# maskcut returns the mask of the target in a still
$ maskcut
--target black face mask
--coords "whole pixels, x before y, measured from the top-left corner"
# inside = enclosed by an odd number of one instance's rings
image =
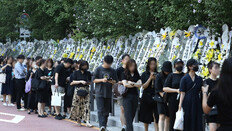
[[[193,71],[197,72],[199,69],[198,65],[197,67],[196,65],[194,68],[193,66]]]
[[[177,66],[176,69],[178,72],[182,71],[183,70],[183,66]]]

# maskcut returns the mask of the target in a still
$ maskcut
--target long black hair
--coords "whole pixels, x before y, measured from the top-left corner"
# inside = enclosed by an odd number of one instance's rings
[[[148,60],[146,67],[146,72],[149,72],[150,70],[150,65],[152,61],[155,61],[156,65],[156,67],[154,71],[155,72],[157,72],[157,59],[153,57],[150,57]]]
[[[218,91],[218,97],[227,104],[231,104],[232,102],[232,58],[227,58],[229,59],[226,59],[223,63],[222,67],[219,81],[215,89],[219,90]]]
[[[133,64],[135,64],[135,69],[133,73],[135,74],[133,75],[139,75],[137,68],[137,65],[135,60],[134,59],[130,59],[127,63],[126,65],[125,74],[127,80],[131,80],[131,73],[129,69],[129,67]]]

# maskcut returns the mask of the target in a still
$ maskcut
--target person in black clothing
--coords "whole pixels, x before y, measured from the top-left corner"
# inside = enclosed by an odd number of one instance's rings
[[[69,70],[71,66],[73,63],[73,61],[72,60],[68,58],[69,59],[65,59],[64,63],[63,63],[59,65],[55,68],[55,75],[53,77],[52,86],[51,84],[52,93],[54,94],[55,90],[56,91],[57,89],[60,94],[65,93],[65,89],[67,86],[67,79],[70,75]],[[60,113],[60,106],[55,106],[56,115],[55,119],[60,120],[64,119],[63,118],[61,114]]]
[[[184,74],[182,71],[184,66],[184,62],[180,59],[176,59],[174,62],[174,67],[176,71],[174,73],[170,73],[167,78],[164,84],[164,86],[163,91],[167,93],[168,93],[167,103],[168,103],[169,114],[170,122],[169,127],[169,131],[174,131],[173,127],[175,122],[176,114],[177,110],[178,112],[179,98],[179,92],[180,82]]]
[[[31,89],[28,94],[28,102],[27,104],[28,114],[31,114],[31,112],[35,111],[36,114],[37,112],[37,103],[36,99],[37,101],[36,94],[36,87],[31,87]],[[34,62],[33,61],[32,66],[27,73],[26,77],[26,81],[28,81],[31,77],[31,79],[35,79],[35,73],[37,69],[36,68],[36,63]]]
[[[163,89],[165,80],[166,80],[167,76],[171,73],[172,73],[172,65],[170,61],[165,61],[162,66],[162,72],[160,72],[156,77],[155,84],[155,88],[156,94],[157,92],[159,96],[163,99],[164,93]],[[166,101],[163,100],[163,102],[157,102],[157,106],[159,117],[159,123],[158,121],[159,131],[161,131],[168,130],[169,128],[169,114],[168,107]]]
[[[130,59],[127,63],[126,65],[126,69],[125,71],[122,75],[122,81],[123,85],[127,88],[127,92],[126,93],[123,97],[123,105],[125,113],[126,125],[126,131],[133,131],[133,120],[135,116],[138,104],[138,89],[136,88],[140,88],[142,85],[141,78],[139,74],[137,69],[137,65],[134,59]]]
[[[3,96],[3,105],[6,106],[7,106],[6,100],[6,96],[8,96],[8,106],[13,106],[15,105],[11,103],[11,97],[13,93],[13,84],[12,73],[13,69],[12,65],[14,58],[12,57],[7,57],[6,63],[1,69],[6,75],[6,82],[2,84],[2,88],[1,93]]]
[[[141,100],[139,115],[139,121],[143,122],[144,123],[145,131],[148,131],[148,127],[151,122],[154,122],[155,130],[157,131],[158,129],[158,120],[157,103],[152,100],[153,95],[154,97],[155,91],[155,82],[157,71],[157,61],[154,57],[150,57],[148,60],[147,66],[146,67],[146,71],[142,74],[141,79],[143,84],[142,89],[143,87],[143,94]]]
[[[123,73],[124,72],[126,67],[126,63],[129,61],[130,57],[128,54],[124,54],[122,57],[122,61],[121,59],[123,65],[121,67],[117,68],[116,73],[117,71],[118,81],[119,79],[118,83],[121,84],[122,84],[122,77],[121,77]],[[125,130],[126,123],[124,115],[123,103],[123,99],[124,98],[120,97],[118,98],[118,102],[120,106],[121,111],[120,115],[120,119],[122,126],[122,131],[126,131]]]
[[[218,82],[217,76],[218,77],[220,73],[220,64],[217,63],[213,61],[212,61],[208,63],[208,68],[210,75],[210,77],[203,82],[208,85],[209,85],[208,93],[206,94],[210,94],[211,92]],[[206,113],[206,121],[209,125],[209,130],[212,131],[216,131],[219,126],[218,125],[217,114],[212,114],[211,112],[208,116]],[[214,106],[215,109],[213,110],[217,111],[216,106]]]
[[[81,61],[79,68],[79,70],[74,72],[73,75],[73,76],[70,82],[71,82],[70,84],[71,86],[75,86],[75,90],[73,99],[72,104],[71,114],[70,118],[77,121],[79,126],[81,126],[81,120],[85,121],[88,127],[90,127],[93,125],[90,125],[90,93],[89,86],[91,82],[91,73],[88,71],[89,65],[87,61]],[[86,92],[87,94],[85,95],[84,96],[82,92]]]
[[[48,85],[47,83],[48,89],[48,98],[47,96],[48,100],[45,104],[45,106],[48,106],[49,108],[48,114],[51,114],[51,97],[52,93],[51,88],[52,80],[54,75],[54,71],[53,64],[54,64],[52,59],[47,59],[46,62],[46,69],[45,70],[46,76],[50,77],[49,78]]]
[[[207,97],[209,85],[204,86],[202,87],[203,99],[202,105],[204,113],[209,114],[215,104],[217,106],[218,116],[218,121],[220,125],[220,127],[216,130],[221,131],[231,131],[232,129],[232,85],[232,58],[227,58],[223,63],[221,70],[220,77],[218,83],[214,89],[213,89],[209,95]]]
[[[47,75],[45,71],[46,64],[46,60],[42,59],[43,60],[40,60],[38,64],[39,66],[39,67],[36,72],[35,75],[35,80],[36,78],[38,83],[39,83],[37,88],[37,92],[38,108],[38,117],[47,117],[44,113],[45,104],[48,100],[48,96],[49,90],[47,84],[47,80],[48,82],[50,78]]]
[[[186,65],[188,70],[188,73],[183,77],[182,78],[180,84],[180,94],[179,111],[183,110],[184,114],[184,131],[201,131],[203,130],[202,113],[203,115],[201,100],[200,94],[202,85],[203,83],[202,77],[198,76],[196,73],[198,71],[199,67],[199,63],[195,59],[192,59],[188,60]]]
[[[112,98],[112,85],[116,83],[118,81],[117,78],[117,74],[116,72],[111,66],[113,62],[113,57],[110,55],[108,55],[104,57],[103,64],[97,68],[96,69],[94,72],[93,77],[93,81],[95,84],[96,101],[97,105],[98,112],[98,116],[100,131],[105,131],[106,129],[109,113],[111,112]]]

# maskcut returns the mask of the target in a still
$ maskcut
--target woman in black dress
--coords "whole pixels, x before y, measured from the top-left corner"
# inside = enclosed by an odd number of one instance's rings
[[[28,105],[27,103],[28,114],[31,114],[31,112],[35,111],[36,114],[37,110],[36,112],[37,107],[36,96],[36,91],[35,87],[31,87],[31,89],[28,94]],[[31,77],[31,79],[35,79],[35,75],[36,69],[35,62],[33,62],[32,65],[27,73],[26,77],[26,81],[28,81]]]
[[[37,79],[39,83],[37,88],[37,92],[38,108],[38,117],[46,117],[48,116],[44,114],[45,103],[47,102],[48,98],[49,90],[47,85],[47,81],[49,81],[49,77],[45,76],[47,75],[45,71],[46,63],[47,62],[43,59],[41,60],[40,60],[38,64],[39,66],[39,67],[36,72],[35,75],[35,79]]]
[[[209,98],[207,95],[209,86],[206,86],[202,87],[203,99],[202,105],[203,107],[204,113],[209,114],[212,109],[212,107],[216,105],[217,106],[218,114],[218,119],[220,126],[217,130],[220,131],[232,131],[232,58],[229,58],[225,60],[222,66],[220,76],[218,83],[214,89],[213,89],[209,95]]]
[[[152,100],[153,95],[154,97],[155,91],[155,81],[157,70],[157,61],[154,57],[150,57],[148,60],[147,66],[146,67],[146,71],[142,74],[141,79],[143,84],[142,89],[143,87],[143,94],[141,100],[139,115],[139,121],[143,122],[144,124],[145,131],[148,131],[149,124],[152,122],[154,122],[155,130],[157,131],[158,129],[158,116],[157,107],[157,103]]]
[[[184,66],[184,62],[180,59],[176,59],[174,62],[174,67],[176,71],[173,73],[169,74],[164,84],[164,89],[163,87],[164,92],[168,93],[167,104],[168,102],[169,116],[170,120],[169,131],[174,131],[174,129],[173,128],[176,116],[176,112],[178,111],[179,99],[179,92],[180,82],[184,74],[182,71]]]
[[[159,123],[158,121],[159,125],[158,125],[159,127],[159,131],[164,131],[165,129],[165,131],[169,129],[169,112],[168,107],[166,101],[165,102],[163,98],[164,96],[164,90],[163,92],[164,83],[167,77],[171,72],[172,74],[172,65],[170,61],[165,61],[162,66],[161,70],[163,70],[156,76],[155,85],[156,94],[157,92],[158,94],[162,99],[162,102],[157,102],[157,108],[159,116]]]
[[[136,88],[140,88],[142,85],[141,78],[139,74],[137,69],[137,65],[134,59],[130,59],[127,63],[126,65],[126,69],[124,73],[122,75],[122,82],[124,86],[128,89],[126,93],[123,97],[123,103],[124,111],[126,122],[126,131],[133,131],[133,119],[134,119],[138,104],[138,89]]]
[[[13,59],[14,61],[13,57],[8,57],[6,61],[6,65],[4,65],[1,69],[6,75],[6,81],[3,85],[2,83],[2,89],[1,93],[3,96],[3,105],[5,106],[9,105],[7,106],[13,106],[15,105],[11,103],[11,97],[13,90],[13,86],[12,71],[13,71],[12,67]],[[8,105],[6,102],[6,96],[8,96]]]
[[[201,131],[203,130],[202,121],[202,116],[203,112],[202,111],[201,100],[200,96],[201,88],[203,81],[201,77],[195,74],[199,70],[198,63],[195,59],[191,59],[187,61],[187,63],[188,73],[181,79],[180,86],[180,91],[181,93],[179,105],[179,109],[180,111],[183,106],[184,116],[184,131]]]
[[[53,60],[51,59],[47,59],[46,62],[46,70],[45,68],[46,76],[50,77],[49,78],[49,80],[47,85],[48,87],[48,94],[47,99],[48,97],[47,103],[46,101],[45,106],[49,107],[48,115],[49,114],[51,114],[51,98],[52,94],[51,87],[51,83],[54,75]]]

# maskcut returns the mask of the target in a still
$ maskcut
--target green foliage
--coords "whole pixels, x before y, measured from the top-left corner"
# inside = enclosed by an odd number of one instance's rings
[[[31,39],[35,38],[40,40],[57,39],[61,39],[67,36],[70,32],[74,33],[73,37],[76,41],[86,37],[90,38],[94,37],[107,39],[112,38],[116,38],[122,35],[128,36],[144,30],[151,31],[159,31],[161,28],[170,26],[173,29],[187,30],[190,25],[200,24],[208,27],[208,26],[216,32],[221,33],[221,26],[224,24],[228,24],[230,28],[232,24],[232,0],[200,0],[183,0],[108,0],[92,0],[90,1],[84,0],[24,0],[0,0],[0,41],[4,41],[7,37],[13,40],[17,39],[19,35],[19,27],[28,28],[32,33]],[[22,25],[19,18],[24,9],[30,16],[29,21]]]

